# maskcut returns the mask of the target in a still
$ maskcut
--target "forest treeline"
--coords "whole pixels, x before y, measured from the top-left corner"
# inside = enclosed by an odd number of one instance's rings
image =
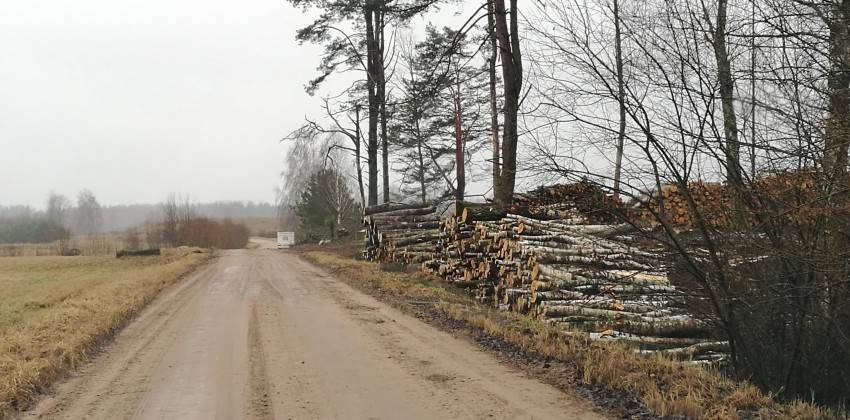
[[[466,186],[473,182],[487,186],[484,196],[497,204],[511,205],[517,186],[580,181],[598,184],[608,195],[646,213],[637,231],[665,251],[671,277],[693,296],[691,310],[730,343],[730,371],[783,399],[795,398],[841,404],[850,393],[850,235],[850,177],[847,172],[850,131],[850,0],[711,0],[695,2],[596,0],[529,2],[487,0],[464,2],[462,23],[452,28],[428,27],[423,35],[410,30],[412,20],[448,3],[435,0],[289,0],[293,5],[321,12],[314,23],[295,32],[298,40],[324,46],[317,77],[306,84],[309,93],[323,95],[324,114],[310,116],[283,139],[291,143],[279,201],[283,213],[303,205],[303,193],[321,170],[331,167],[347,178],[349,193],[363,208],[383,202],[471,198]],[[349,88],[326,93],[324,82],[338,73],[357,74],[359,79]],[[330,208],[324,220],[336,220],[345,208]]]
[[[92,191],[84,190],[78,196],[74,202],[61,194],[49,193],[45,208],[39,209],[23,205],[0,206],[0,243],[47,242],[60,239],[68,235],[81,235],[124,232],[128,229],[159,220],[166,202],[154,204],[100,205]],[[277,206],[273,204],[235,201],[220,201],[211,203],[191,203],[193,214],[210,219],[241,218],[277,218]]]

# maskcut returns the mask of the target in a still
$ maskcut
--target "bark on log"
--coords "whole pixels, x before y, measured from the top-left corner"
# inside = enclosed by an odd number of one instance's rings
[[[459,219],[460,222],[468,223],[474,221],[498,221],[504,218],[511,219],[525,218],[534,219],[551,219],[568,220],[572,223],[586,223],[586,219],[579,214],[568,210],[546,209],[532,206],[516,205],[486,205],[488,206],[465,207],[461,213]]]
[[[608,268],[631,270],[643,270],[648,271],[653,269],[653,267],[630,260],[626,259],[628,257],[619,254],[589,257],[585,256],[565,255],[557,255],[552,253],[541,256],[535,256],[534,261],[539,264],[566,264],[587,265]]]
[[[430,213],[431,214],[415,215],[398,215],[376,214],[371,215],[366,217],[371,218],[372,223],[379,222],[403,222],[414,223],[435,221],[439,221],[440,217],[436,214]]]
[[[538,288],[533,290],[533,294],[532,297],[535,302],[561,300],[579,300],[586,299],[588,295],[578,292],[558,289],[545,291]]]
[[[701,342],[686,346],[661,350],[661,353],[670,356],[675,357],[682,360],[691,358],[710,352],[729,352],[729,341],[709,341],[707,342]]]
[[[386,220],[375,220],[371,223],[382,231],[386,232],[398,230],[410,230],[433,229],[440,228],[440,221],[434,220],[417,222]]]

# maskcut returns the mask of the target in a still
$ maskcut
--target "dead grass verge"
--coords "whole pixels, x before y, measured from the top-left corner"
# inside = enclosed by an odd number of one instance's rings
[[[621,343],[613,341],[591,341],[581,334],[569,334],[550,325],[515,313],[504,312],[480,305],[471,298],[433,283],[422,273],[386,271],[376,264],[363,261],[357,261],[322,251],[313,251],[306,254],[308,258],[334,272],[339,272],[368,288],[413,303],[427,304],[452,319],[464,323],[525,351],[556,359],[575,367],[575,374],[581,384],[591,388],[599,388],[640,401],[654,414],[666,418],[715,419],[719,420],[749,418],[757,419],[844,420],[848,417],[798,401],[790,404],[779,404],[750,384],[731,380],[716,372],[665,358],[659,355],[641,356]]]
[[[120,249],[126,249],[126,243],[117,235],[105,235],[75,236],[66,241],[55,241],[47,243],[25,244],[0,244],[0,257],[15,257],[58,256],[63,255],[63,250],[75,250],[79,252],[79,255],[88,256],[113,255]]]
[[[162,255],[145,257],[117,259],[113,256],[63,257],[20,257],[0,258],[0,419],[14,411],[26,409],[36,395],[58,377],[82,363],[97,345],[161,290],[209,259],[212,254],[185,248],[164,250]]]

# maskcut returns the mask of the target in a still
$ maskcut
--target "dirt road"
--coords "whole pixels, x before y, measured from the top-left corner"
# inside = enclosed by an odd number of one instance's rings
[[[357,291],[293,254],[270,249],[272,242],[261,242],[259,249],[224,251],[219,258],[164,292],[115,338],[105,352],[60,386],[30,412],[22,414],[23,418],[108,419],[435,419],[485,418],[600,419],[586,404],[504,366],[472,344],[431,327]]]

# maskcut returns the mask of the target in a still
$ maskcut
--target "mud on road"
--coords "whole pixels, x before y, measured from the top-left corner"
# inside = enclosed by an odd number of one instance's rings
[[[223,251],[220,257],[162,293],[131,322],[100,355],[60,385],[21,418],[108,419],[460,419],[501,418],[522,419],[602,419],[583,401],[517,372],[465,340],[458,339],[351,288],[333,276],[287,252],[276,251],[271,242],[260,242],[258,249]]]

